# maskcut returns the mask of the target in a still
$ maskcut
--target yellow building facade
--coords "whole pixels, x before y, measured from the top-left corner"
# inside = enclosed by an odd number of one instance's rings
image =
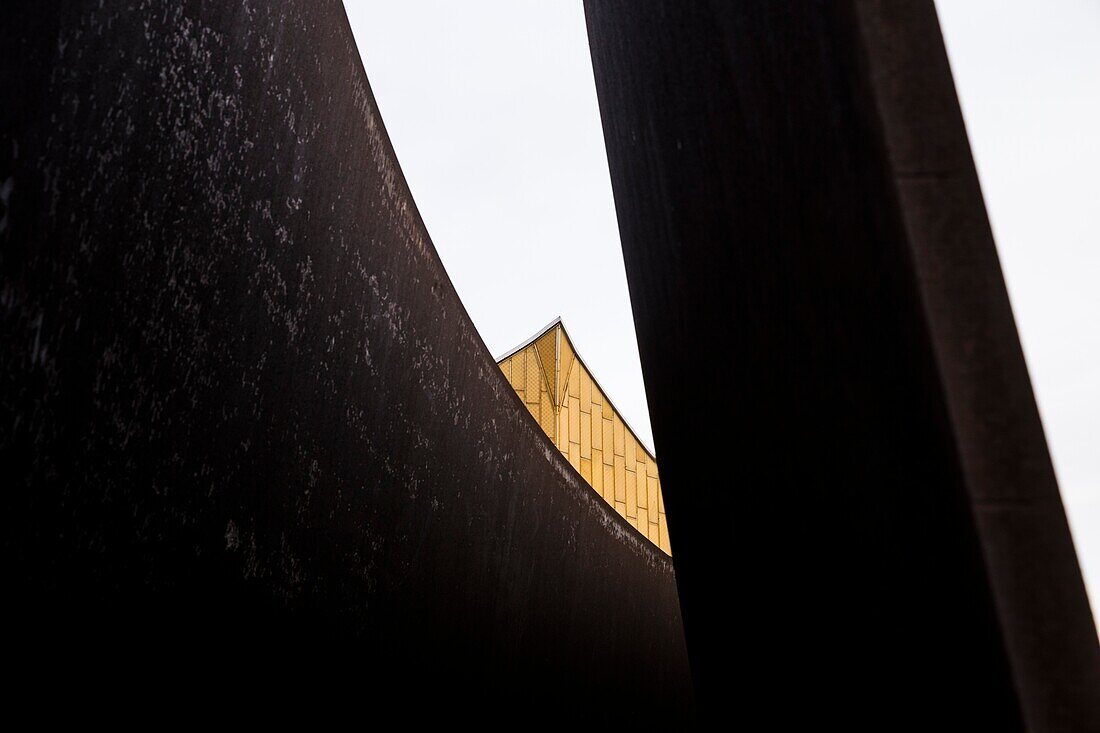
[[[497,360],[507,379],[551,440],[593,489],[644,535],[667,554],[671,553],[657,464],[652,452],[640,441],[609,400],[577,353],[561,322],[557,320]]]

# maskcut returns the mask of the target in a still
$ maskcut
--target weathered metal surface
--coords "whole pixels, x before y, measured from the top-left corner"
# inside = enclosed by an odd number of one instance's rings
[[[1100,646],[1028,375],[933,4],[928,2],[859,1],[856,5],[885,142],[946,397],[1027,727],[1034,731],[1100,730]]]
[[[176,693],[185,680],[231,677],[237,703],[266,680],[290,683],[299,697],[312,681],[336,675],[368,718],[394,708],[413,718],[497,717],[522,708],[544,722],[560,715],[654,722],[690,714],[691,694],[672,565],[661,552],[637,536],[564,460],[511,390],[476,333],[440,264],[398,168],[339,2],[38,2],[6,6],[0,30],[0,188],[3,192],[0,262],[4,579],[9,669],[96,669],[78,685],[111,684],[120,659],[128,666],[127,681]]]
[[[693,3],[586,0],[586,11],[630,290],[664,488],[687,634],[702,712],[707,719],[768,720],[799,729],[820,729],[826,720],[847,729],[1097,730],[1100,726],[1097,642],[1007,302],[931,2]],[[726,432],[690,431],[702,411],[723,416]],[[704,406],[678,399],[685,384],[708,396]],[[727,458],[707,465],[691,459],[702,449]]]

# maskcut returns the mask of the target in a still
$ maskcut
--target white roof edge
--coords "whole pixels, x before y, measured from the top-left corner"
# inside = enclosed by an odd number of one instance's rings
[[[559,316],[552,321],[523,342],[494,359],[498,364],[502,361],[512,356],[528,346],[554,327],[562,322],[561,316]]]
[[[600,384],[591,368],[589,368],[572,341],[561,317],[559,316],[523,342],[496,358],[497,364],[527,347],[554,327],[560,325],[565,336],[569,341],[574,354],[596,386],[604,396],[611,407],[620,418],[626,428],[651,459],[656,462],[655,452],[638,434],[628,422],[622,412],[614,404],[608,392]]]

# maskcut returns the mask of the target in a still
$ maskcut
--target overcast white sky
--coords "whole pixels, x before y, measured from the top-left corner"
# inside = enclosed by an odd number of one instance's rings
[[[495,356],[560,315],[597,379],[645,442],[652,442],[580,0],[470,0],[460,3],[437,0],[344,0],[373,90],[405,175],[435,245],[477,328]],[[1000,255],[1079,554],[1097,614],[1100,601],[1100,145],[1100,3],[1090,0],[937,0],[941,22]]]

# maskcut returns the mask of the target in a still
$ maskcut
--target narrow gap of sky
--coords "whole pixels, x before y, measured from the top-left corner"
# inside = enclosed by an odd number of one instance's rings
[[[462,300],[490,350],[496,356],[561,314],[588,365],[644,442],[652,441],[604,148],[581,2],[477,2],[344,0],[384,120],[422,216]],[[1080,559],[1095,602],[1100,602],[1100,297],[1095,283],[1100,273],[1100,184],[1100,4],[1087,0],[935,0],[1018,325]]]
[[[467,2],[346,0],[345,6],[379,108],[420,213],[458,293],[491,353],[496,357],[560,315],[581,355],[639,438],[653,446],[581,2]]]

